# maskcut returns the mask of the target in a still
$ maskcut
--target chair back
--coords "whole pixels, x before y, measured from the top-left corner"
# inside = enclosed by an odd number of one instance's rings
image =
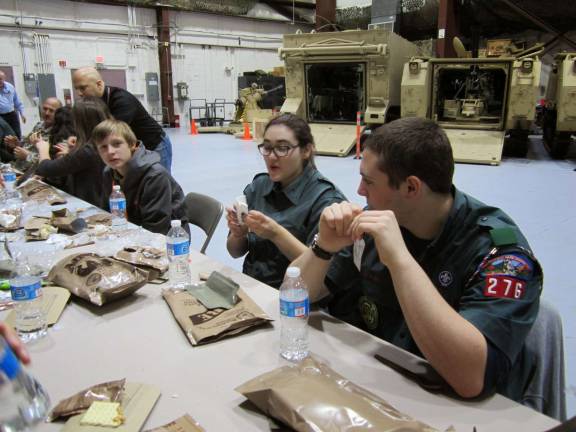
[[[563,335],[562,321],[559,312],[547,300],[541,299],[538,314],[533,326],[527,336],[520,357],[520,362],[512,366],[508,380],[510,382],[522,383],[521,394],[504,394],[537,411],[561,421],[566,420],[565,373]]]
[[[204,253],[222,216],[224,208],[222,204],[217,200],[209,196],[194,192],[190,192],[186,196],[184,201],[185,205],[186,215],[189,223],[197,226],[203,230],[206,235],[206,238],[200,250],[201,253]]]

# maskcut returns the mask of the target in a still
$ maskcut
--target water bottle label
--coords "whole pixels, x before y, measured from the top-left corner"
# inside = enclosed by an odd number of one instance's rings
[[[175,243],[167,243],[167,252],[169,256],[173,256],[186,255],[189,253],[189,243],[190,242],[186,241],[185,242]]]
[[[302,317],[307,317],[309,314],[309,300],[307,297],[304,301],[293,302],[280,299],[280,312],[282,316],[301,318]]]
[[[41,280],[32,284],[23,286],[11,286],[11,295],[13,300],[17,301],[32,300],[38,297],[40,292],[41,284]]]
[[[15,182],[16,180],[16,174],[13,172],[6,172],[8,173],[3,173],[3,180],[6,182]]]
[[[12,381],[18,374],[20,370],[20,364],[17,358],[10,347],[7,343],[3,343],[2,347],[3,349],[2,357],[0,359],[0,370]]]
[[[114,199],[110,199],[110,208],[111,212],[118,211],[125,212],[126,208],[126,200],[124,199],[118,200]]]

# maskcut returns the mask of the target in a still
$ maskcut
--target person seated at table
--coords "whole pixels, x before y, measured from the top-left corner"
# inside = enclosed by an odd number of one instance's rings
[[[36,175],[49,178],[60,177],[66,177],[65,190],[69,193],[95,206],[101,206],[103,192],[102,183],[104,164],[90,141],[90,136],[95,126],[104,120],[112,117],[103,101],[98,98],[85,98],[75,103],[72,109],[73,128],[77,137],[75,146],[66,154],[54,159],[50,159],[50,145],[46,140],[41,140],[36,143],[39,153],[39,164],[36,170]]]
[[[54,121],[49,139],[51,158],[59,157],[69,153],[70,149],[75,146],[77,140],[76,133],[74,129],[74,122],[71,107],[61,107],[54,113]]]
[[[0,161],[3,163],[8,163],[14,160],[15,157],[12,150],[5,141],[5,137],[14,136],[15,133],[9,123],[5,121],[1,116],[0,118]]]
[[[360,182],[358,193],[367,199],[366,209],[348,202],[331,205],[322,212],[316,243],[291,264],[301,268],[312,302],[331,295],[329,310],[334,315],[412,353],[425,357],[456,393],[465,398],[487,395],[495,391],[505,393],[513,386],[522,386],[522,382],[506,382],[509,371],[517,366],[525,339],[537,316],[543,276],[542,271],[525,238],[511,218],[498,208],[488,206],[459,190],[452,184],[454,164],[451,146],[445,132],[433,121],[416,118],[403,118],[380,127],[366,141],[360,168]]]
[[[267,172],[256,175],[253,180],[244,190],[249,211],[243,223],[239,224],[235,210],[227,207],[227,221],[229,229],[227,248],[231,256],[235,258],[247,255],[243,264],[243,272],[258,280],[276,288],[280,286],[289,262],[304,252],[316,233],[318,221],[322,210],[329,205],[346,199],[340,190],[317,170],[313,159],[314,141],[310,128],[304,120],[292,114],[284,114],[271,120],[265,127],[263,143],[258,146],[267,168]]]
[[[102,197],[101,207],[109,211],[108,200],[114,184],[120,185],[126,199],[126,209],[128,221],[156,233],[166,234],[171,229],[171,220],[178,219],[182,221],[182,227],[190,232],[185,214],[184,195],[182,188],[162,165],[160,155],[156,152],[146,149],[137,138],[127,123],[116,120],[107,120],[97,125],[92,134],[92,140],[102,160],[106,165],[103,177],[103,185],[104,193]]]
[[[48,141],[50,146],[49,154],[51,159],[61,157],[69,153],[76,143],[77,140],[76,133],[73,128],[72,108],[66,106],[57,109],[54,115],[54,121]],[[62,190],[66,190],[66,177],[52,177],[44,179],[46,182]]]
[[[21,171],[25,171],[32,166],[38,161],[38,153],[35,144],[41,139],[48,140],[52,132],[55,116],[55,112],[62,107],[61,101],[55,97],[48,97],[43,102],[41,108],[41,121],[37,122],[30,133],[23,139],[21,144],[16,134],[5,137],[5,146],[14,154],[13,164],[15,168]]]

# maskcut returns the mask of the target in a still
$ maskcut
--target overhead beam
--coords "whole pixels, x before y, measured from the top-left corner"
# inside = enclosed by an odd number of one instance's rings
[[[546,22],[538,17],[532,14],[528,11],[519,6],[514,2],[510,0],[500,0],[504,3],[509,7],[522,16],[526,18],[544,30],[556,36],[560,39],[567,43],[574,48],[576,48],[576,42],[563,34]]]

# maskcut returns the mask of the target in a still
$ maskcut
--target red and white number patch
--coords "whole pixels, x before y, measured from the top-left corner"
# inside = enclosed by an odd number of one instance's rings
[[[513,299],[520,299],[524,296],[526,283],[527,282],[506,276],[496,275],[486,276],[486,283],[484,289],[484,295],[488,297],[506,298]]]

